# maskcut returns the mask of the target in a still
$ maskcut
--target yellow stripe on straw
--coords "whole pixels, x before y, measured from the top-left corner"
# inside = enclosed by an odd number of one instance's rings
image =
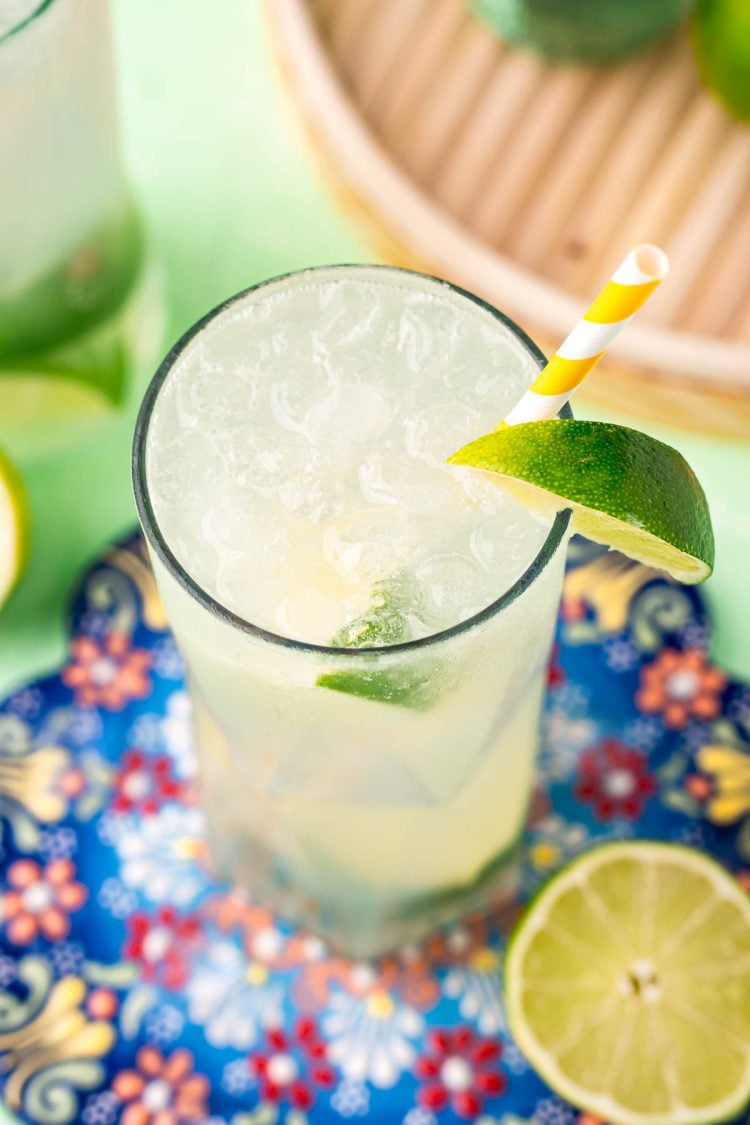
[[[531,386],[504,421],[506,425],[554,418],[575,389],[590,372],[619,333],[667,275],[669,266],[666,254],[656,246],[642,243],[630,252],[580,321],[576,325]]]

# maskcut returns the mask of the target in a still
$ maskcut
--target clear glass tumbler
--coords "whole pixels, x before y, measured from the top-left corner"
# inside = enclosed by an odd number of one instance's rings
[[[6,0],[0,7],[0,226],[0,443],[24,460],[30,450],[45,452],[77,437],[76,421],[122,401],[135,368],[144,357],[153,362],[163,328],[157,289],[145,266],[143,237],[122,167],[118,146],[117,107],[107,0]]]
[[[448,919],[514,893],[517,877],[515,860],[532,790],[540,706],[563,574],[569,513],[559,513],[526,571],[492,603],[468,619],[421,639],[368,649],[336,648],[280,636],[230,611],[191,576],[185,546],[170,542],[154,513],[153,476],[161,457],[172,457],[169,446],[161,454],[150,439],[155,417],[164,407],[160,392],[180,363],[199,353],[212,332],[214,393],[206,382],[190,404],[200,404],[200,395],[220,393],[222,318],[251,305],[265,285],[239,296],[212,313],[178,343],[155,376],[141,408],[134,444],[134,486],[139,514],[151,553],[158,585],[187,668],[199,753],[201,789],[209,826],[209,842],[217,871],[247,888],[290,919],[310,927],[344,952],[359,956],[376,954],[418,938]],[[337,267],[347,277],[379,270],[384,284],[437,287],[487,309],[478,299],[435,280],[384,267]],[[516,344],[529,351],[535,370],[543,364],[543,357],[522,331],[494,310],[489,310]],[[229,333],[236,348],[243,323],[256,344],[263,346],[264,320],[238,321]],[[297,275],[302,285],[317,269]],[[190,479],[173,485],[190,489]]]

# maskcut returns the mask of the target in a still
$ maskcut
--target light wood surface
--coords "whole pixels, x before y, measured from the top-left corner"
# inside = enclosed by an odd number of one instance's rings
[[[305,122],[315,150],[341,201],[383,259],[445,276],[477,292],[514,317],[548,350],[553,351],[632,243],[651,240],[666,247],[674,267],[668,281],[593,376],[586,392],[606,405],[658,420],[740,437],[750,437],[750,128],[733,120],[699,84],[685,33],[623,64],[605,69],[548,66],[531,54],[510,49],[473,17],[465,0],[266,0],[266,10],[284,79]]]

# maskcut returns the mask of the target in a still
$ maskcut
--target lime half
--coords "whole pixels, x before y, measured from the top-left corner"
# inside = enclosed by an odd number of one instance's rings
[[[464,446],[447,460],[454,465],[466,465],[500,474],[502,486],[529,509],[545,514],[571,508],[573,530],[595,541],[610,546],[651,567],[665,571],[683,583],[699,583],[711,574],[714,558],[714,540],[706,497],[693,471],[677,450],[639,431],[612,424],[581,420],[552,420],[505,426]]]
[[[750,6],[746,0],[700,0],[696,9],[693,25],[693,42],[698,63],[704,83],[719,97],[730,112],[742,119],[750,120]]]
[[[692,848],[642,841],[603,845],[578,858],[543,888],[513,934],[506,961],[505,995],[511,1029],[521,1049],[550,1086],[575,1105],[617,1125],[696,1125],[719,1122],[739,1112],[750,1097],[750,899],[725,869]]]
[[[28,540],[28,527],[26,498],[20,476],[15,468],[5,455],[0,452],[0,607],[7,598],[19,578],[26,560]]]

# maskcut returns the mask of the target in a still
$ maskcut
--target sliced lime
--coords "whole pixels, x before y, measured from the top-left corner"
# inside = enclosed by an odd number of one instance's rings
[[[24,567],[28,548],[28,525],[26,497],[20,476],[10,460],[0,451],[0,607],[4,603],[15,585]]]
[[[505,962],[505,996],[511,1029],[522,1051],[552,1088],[575,1105],[617,1125],[702,1125],[722,1121],[741,1110],[750,1097],[750,899],[724,868],[695,849],[669,844],[640,841],[602,845],[577,858],[543,888],[514,932]]]
[[[498,474],[503,487],[530,509],[546,515],[569,507],[573,512],[572,529],[593,540],[610,546],[651,567],[665,571],[680,582],[697,583],[711,575],[714,558],[714,540],[706,497],[693,471],[677,450],[639,431],[613,424],[579,420],[552,420],[505,426],[464,446],[449,458],[451,464],[467,465]]]
[[[743,119],[750,119],[750,6],[746,0],[701,0],[696,9],[693,26],[693,43],[701,74],[705,83],[721,100],[732,113]]]

